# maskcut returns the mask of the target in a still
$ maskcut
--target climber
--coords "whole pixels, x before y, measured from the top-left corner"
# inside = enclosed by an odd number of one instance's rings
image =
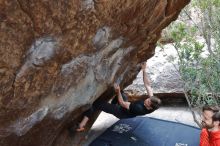
[[[76,131],[81,132],[79,131],[84,131],[85,128],[84,128],[87,123],[91,117],[93,113],[97,110],[100,110],[113,115],[120,119],[126,118],[130,118],[142,115],[148,114],[154,111],[160,107],[161,101],[158,97],[154,96],[153,95],[153,91],[150,85],[149,79],[148,79],[146,71],[146,63],[142,63],[141,68],[142,66],[144,85],[147,91],[149,97],[143,100],[139,100],[134,102],[128,102],[127,99],[126,95],[122,92],[119,85],[115,83],[114,85],[114,89],[116,93],[118,101],[118,104],[109,103],[100,99],[99,99],[94,102],[92,107],[84,113],[84,116],[81,122],[80,122]]]

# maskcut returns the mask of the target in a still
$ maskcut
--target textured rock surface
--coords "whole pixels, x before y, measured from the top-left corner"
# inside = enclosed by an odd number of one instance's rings
[[[12,0],[0,0],[0,56],[0,146],[47,146],[58,145],[67,146],[72,145],[74,140],[67,135],[67,125],[71,122],[76,122],[82,112],[96,99],[103,95],[107,95],[112,90],[111,86],[114,81],[120,82],[122,87],[131,83],[140,69],[139,63],[151,57],[154,53],[155,45],[160,36],[161,30],[165,27],[172,21],[176,19],[180,11],[190,0],[70,0]]]

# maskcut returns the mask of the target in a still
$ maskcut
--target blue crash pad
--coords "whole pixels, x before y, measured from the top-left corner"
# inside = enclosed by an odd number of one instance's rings
[[[179,123],[168,121],[153,118],[143,117],[134,117],[136,118],[124,119],[120,120],[113,125],[109,128],[100,136],[93,141],[90,145],[91,146],[199,146],[199,143],[200,129],[187,125]]]

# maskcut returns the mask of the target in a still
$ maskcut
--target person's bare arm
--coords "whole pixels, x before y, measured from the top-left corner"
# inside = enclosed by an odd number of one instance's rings
[[[129,109],[130,103],[131,102],[124,101],[121,94],[120,86],[116,84],[114,84],[114,88],[116,92],[118,99],[118,103],[123,107],[127,109]]]
[[[146,89],[149,96],[149,97],[153,96],[153,89],[151,88],[150,81],[147,75],[146,68],[147,68],[146,65],[147,67],[146,63],[147,62],[141,64],[141,65],[143,73],[143,79],[144,85]]]

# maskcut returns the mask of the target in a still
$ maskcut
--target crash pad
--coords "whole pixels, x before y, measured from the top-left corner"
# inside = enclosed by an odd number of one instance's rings
[[[199,146],[199,143],[200,129],[195,127],[180,123],[169,121],[154,118],[144,117],[136,117],[134,118],[124,119],[120,120],[114,124],[109,128],[101,135],[94,140],[90,145],[91,146]]]

